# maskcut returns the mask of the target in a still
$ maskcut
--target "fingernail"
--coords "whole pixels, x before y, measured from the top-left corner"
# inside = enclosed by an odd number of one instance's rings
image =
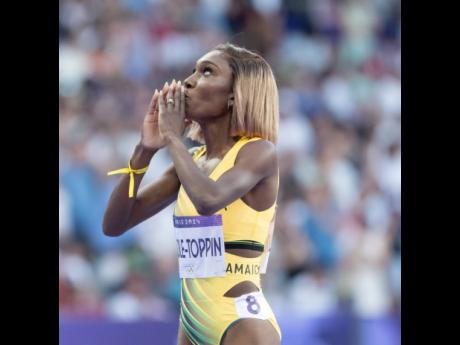
[[[173,79],[173,83],[176,83],[175,79]]]
[[[178,86],[181,86],[181,81],[178,81]]]
[[[157,95],[158,91],[156,88],[155,91],[154,95]]]

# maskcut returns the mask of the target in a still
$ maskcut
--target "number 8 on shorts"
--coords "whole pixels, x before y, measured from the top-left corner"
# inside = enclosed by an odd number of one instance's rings
[[[247,308],[248,311],[253,314],[258,314],[260,310],[260,306],[257,302],[254,296],[250,295],[246,297],[246,302],[248,303]]]
[[[240,318],[253,318],[264,319],[264,320],[269,318],[269,308],[265,299],[262,292],[258,291],[253,293],[245,294],[235,299],[235,304],[237,312]]]

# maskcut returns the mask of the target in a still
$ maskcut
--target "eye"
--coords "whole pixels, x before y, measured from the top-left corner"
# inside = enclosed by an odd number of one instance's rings
[[[203,75],[205,75],[206,76],[211,74],[212,73],[212,69],[209,67],[204,67],[203,70]]]
[[[193,68],[192,73],[193,74],[197,71],[195,70],[197,69]]]

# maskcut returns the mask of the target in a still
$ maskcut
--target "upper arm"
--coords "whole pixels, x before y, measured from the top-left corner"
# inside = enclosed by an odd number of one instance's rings
[[[237,199],[241,198],[253,189],[259,183],[265,179],[273,176],[277,174],[278,168],[276,149],[274,144],[265,140],[258,140],[247,144],[241,148],[235,161],[234,166],[223,174],[216,182],[216,188],[213,194],[208,200],[206,213],[212,213],[224,207]]]

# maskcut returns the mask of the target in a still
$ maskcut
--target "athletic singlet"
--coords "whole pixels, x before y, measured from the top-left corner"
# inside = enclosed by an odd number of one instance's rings
[[[260,282],[260,273],[265,273],[270,247],[275,216],[276,202],[269,208],[263,211],[256,211],[239,199],[233,202],[209,217],[199,215],[182,185],[179,190],[174,215],[174,222],[178,244],[181,279],[181,306],[180,323],[192,344],[207,345],[219,345],[228,330],[240,320],[246,318],[256,318],[269,321],[281,338],[281,332],[272,311],[263,294]],[[208,177],[216,181],[224,173],[233,167],[239,151],[245,144],[261,139],[241,137],[225,155]],[[243,281],[251,281],[259,290],[236,298],[223,296],[229,289]],[[264,253],[252,259],[225,252],[225,248],[255,249]],[[206,147],[202,146],[192,155],[195,161],[206,152]],[[211,264],[205,261],[210,258],[214,260]],[[191,263],[186,260],[190,257]]]

